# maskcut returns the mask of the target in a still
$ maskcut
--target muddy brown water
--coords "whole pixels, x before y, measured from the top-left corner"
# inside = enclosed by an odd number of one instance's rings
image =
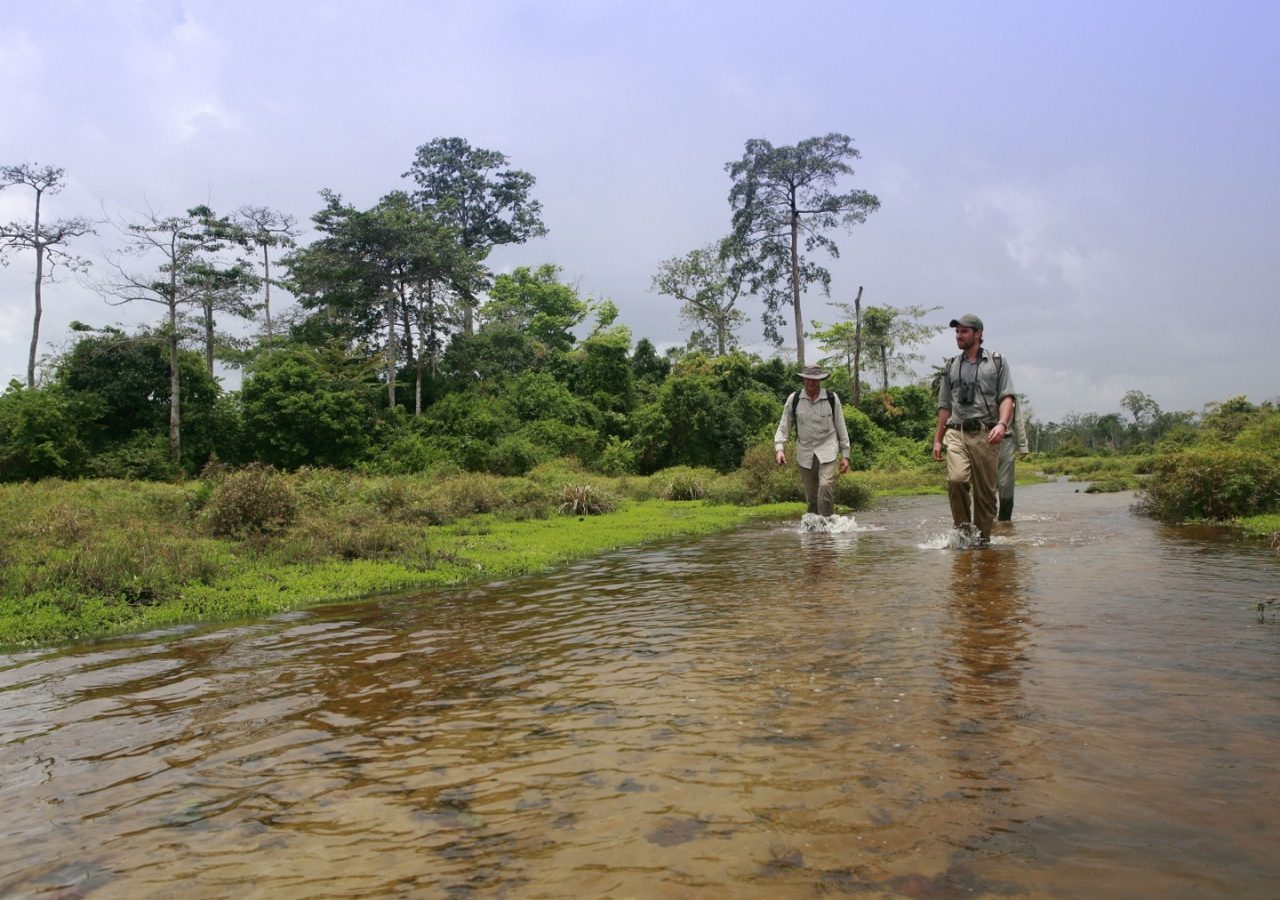
[[[889,499],[861,513],[852,534],[799,534],[794,521],[761,523],[730,534],[616,553],[541,576],[464,590],[327,608],[265,620],[0,657],[0,895],[116,897],[803,897],[824,896],[1271,897],[1280,892],[1280,619],[1255,605],[1280,591],[1280,557],[1220,531],[1171,529],[1130,513],[1131,494],[1085,495],[1068,483],[1020,488],[1015,519],[988,550],[945,550],[945,498]]]

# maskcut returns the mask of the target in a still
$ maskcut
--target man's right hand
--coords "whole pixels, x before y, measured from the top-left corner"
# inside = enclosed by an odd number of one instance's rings
[[[786,461],[785,451],[779,449],[776,453],[776,461],[778,465],[784,465]]]
[[[941,441],[935,439],[933,446],[932,454],[934,461],[941,461],[943,458],[943,446]]]

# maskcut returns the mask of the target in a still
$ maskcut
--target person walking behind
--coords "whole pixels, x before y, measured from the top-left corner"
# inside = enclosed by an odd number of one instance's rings
[[[1014,411],[1015,399],[1010,367],[1000,354],[990,353],[983,348],[983,322],[977,315],[967,314],[948,323],[954,329],[959,355],[948,361],[938,388],[938,414],[932,457],[940,462],[946,452],[949,503],[955,528],[970,523],[978,529],[982,546],[989,542],[991,529],[997,510],[996,486],[999,446],[1007,434]]]
[[[1011,521],[1015,487],[1015,451],[1018,459],[1025,460],[1029,453],[1029,449],[1024,416],[1015,403],[1012,425],[1013,437],[1000,441],[997,477],[998,509],[997,521]]]
[[[834,486],[837,467],[841,475],[849,470],[850,442],[840,400],[836,394],[823,388],[821,382],[829,377],[829,373],[816,366],[806,366],[798,375],[803,381],[803,388],[789,395],[783,406],[782,416],[774,437],[777,465],[786,464],[785,444],[793,427],[796,433],[796,458],[807,503],[807,512],[829,517],[834,513]]]

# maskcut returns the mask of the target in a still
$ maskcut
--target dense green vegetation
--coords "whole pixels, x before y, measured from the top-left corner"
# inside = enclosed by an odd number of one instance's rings
[[[0,488],[0,645],[35,644],[183,622],[221,620],[370,595],[522,574],[593,553],[656,539],[726,529],[756,516],[794,512],[798,491],[793,472],[782,472],[762,453],[759,464],[725,476],[709,469],[675,468],[647,477],[606,478],[564,462],[541,466],[522,478],[434,470],[415,476],[366,476],[343,470],[304,468],[291,473],[255,464],[237,470],[211,466],[200,479],[183,483],[48,479]],[[845,505],[864,504],[870,491],[855,479],[845,478],[838,496]]]
[[[159,322],[133,331],[75,325],[71,341],[35,375],[43,253],[60,260],[65,249],[37,222],[13,225],[8,247],[36,251],[36,316],[27,384],[12,381],[0,400],[0,643],[28,643],[176,621],[258,614],[301,604],[525,571],[626,542],[733,525],[755,508],[801,499],[795,471],[774,465],[772,438],[784,399],[799,383],[787,362],[735,350],[745,296],[762,301],[764,332],[777,343],[789,309],[799,350],[812,337],[844,403],[855,474],[839,480],[837,503],[858,509],[872,493],[942,490],[942,477],[928,450],[936,419],[936,379],[894,386],[922,358],[911,351],[941,327],[920,321],[938,308],[836,304],[843,320],[801,329],[801,288],[827,289],[830,277],[810,253],[837,249],[827,232],[859,223],[879,205],[873,194],[836,187],[858,155],[847,137],[834,134],[786,148],[752,140],[742,160],[731,165],[731,234],[658,266],[653,289],[678,300],[692,330],[687,344],[661,354],[648,338],[636,340],[609,299],[587,299],[550,264],[495,275],[486,263],[493,248],[545,234],[531,174],[508,167],[505,155],[447,137],[421,146],[404,177],[412,183],[362,210],[328,189],[312,219],[317,238],[301,246],[293,217],[264,207],[244,207],[229,217],[197,205],[184,215],[120,223],[131,244],[102,290],[109,301],[156,303]],[[1022,397],[1033,455],[1020,469],[1087,479],[1091,490],[1137,490],[1140,510],[1169,521],[1232,522],[1276,542],[1280,512],[1280,410],[1237,397],[1195,413],[1166,411],[1141,391],[1129,391],[1115,414],[1072,414],[1061,423],[1039,421]],[[6,167],[0,183],[53,192],[64,176],[57,168]],[[800,216],[767,187],[803,178],[820,213]],[[217,322],[260,316],[265,328],[251,338],[228,336]],[[215,359],[241,370],[239,387],[228,391],[215,375]],[[271,287],[286,287],[298,306],[272,312]],[[83,233],[87,223],[69,219],[59,241]]]

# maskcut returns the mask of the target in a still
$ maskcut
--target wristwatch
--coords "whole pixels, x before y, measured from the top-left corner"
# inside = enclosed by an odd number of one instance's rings
[[[1003,421],[999,421],[998,423],[1001,427],[1005,428],[1006,432],[1008,429],[1008,423],[1007,423]]]

